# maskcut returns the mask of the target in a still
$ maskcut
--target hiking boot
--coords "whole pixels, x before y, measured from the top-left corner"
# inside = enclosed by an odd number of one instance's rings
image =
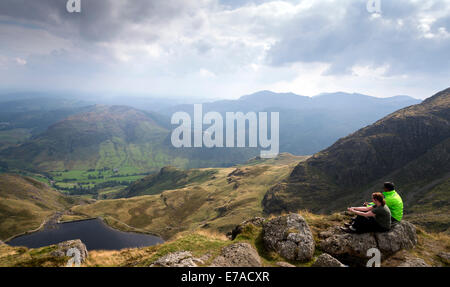
[[[340,227],[340,230],[345,232],[348,233],[356,233],[357,231],[354,227],[350,226],[348,227]]]

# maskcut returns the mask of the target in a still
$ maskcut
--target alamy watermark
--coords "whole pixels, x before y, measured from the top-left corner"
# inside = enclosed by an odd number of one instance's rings
[[[368,252],[366,253],[367,257],[371,257],[366,264],[366,267],[380,267],[381,263],[381,253],[379,249],[377,248],[372,248],[366,251]]]
[[[71,248],[67,250],[66,255],[67,257],[71,257],[68,261],[66,265],[66,267],[80,267],[81,265],[81,253],[79,249],[77,248]]]
[[[73,12],[81,13],[81,0],[68,0],[66,6],[67,11],[70,13],[75,13]]]
[[[172,131],[171,140],[173,146],[177,148],[185,147],[186,148],[200,148],[204,147],[209,148],[217,147],[220,148],[224,147],[229,148],[240,147],[261,148],[260,154],[261,158],[271,158],[276,157],[279,153],[279,112],[270,112],[270,137],[269,139],[268,116],[268,112],[249,112],[245,114],[241,112],[227,112],[225,118],[225,123],[222,115],[217,112],[209,112],[203,115],[203,106],[197,103],[194,107],[194,112],[193,133],[191,116],[185,112],[175,112],[171,119],[171,125],[180,125]],[[207,129],[203,131],[203,125],[210,125]],[[248,134],[248,145],[246,144]],[[224,139],[224,130],[225,132],[225,142]],[[246,130],[247,124],[249,128]]]
[[[380,14],[382,13],[381,8],[381,0],[368,0],[366,7],[368,12],[372,14]]]

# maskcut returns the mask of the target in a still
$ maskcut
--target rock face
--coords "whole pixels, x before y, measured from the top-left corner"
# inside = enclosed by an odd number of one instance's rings
[[[446,252],[440,252],[438,255],[438,256],[445,264],[450,265],[450,253]]]
[[[276,265],[282,267],[287,267],[291,268],[292,267],[296,267],[296,266],[286,262],[277,262]]]
[[[273,250],[288,260],[307,261],[312,259],[315,249],[315,245],[312,233],[307,223],[302,216],[295,214],[290,214],[286,216],[280,216],[269,221],[263,224],[263,240],[265,247],[269,250]]]
[[[398,224],[395,224],[391,230],[392,231],[381,233],[375,233],[375,238],[378,243],[378,247],[383,254],[387,256],[391,255],[396,252],[403,249],[410,249],[414,247],[417,243],[417,238],[416,229],[414,225],[406,221],[403,221]]]
[[[378,233],[350,234],[346,233],[335,233],[329,237],[320,242],[321,249],[344,262],[348,262],[352,264],[363,265],[368,261],[367,251],[372,248],[377,248],[381,251],[382,260],[403,249],[412,249],[417,243],[417,236],[415,227],[408,222],[403,221],[393,226],[390,232]]]
[[[187,251],[179,251],[177,252],[170,253],[160,258],[151,264],[150,267],[197,267],[199,263],[200,264],[204,264],[204,261],[202,259],[196,258],[193,256],[191,252]]]
[[[398,266],[399,267],[432,267],[426,263],[423,259],[417,258],[411,258],[409,259],[408,259],[403,263]]]
[[[347,267],[335,258],[328,254],[324,253],[319,256],[312,266],[313,267]]]
[[[213,267],[261,267],[262,265],[261,260],[257,252],[250,244],[246,243],[236,243],[223,248],[220,255],[214,259],[211,265]]]
[[[85,245],[81,240],[77,239],[78,240],[71,240],[59,243],[56,250],[52,251],[51,255],[53,256],[60,257],[64,257],[66,256],[76,258],[79,251],[80,260],[79,264],[80,263],[84,263],[87,260],[88,256],[88,252],[86,247]],[[75,259],[75,264],[77,263]]]
[[[250,224],[251,224],[258,227],[262,227],[263,223],[264,223],[265,219],[261,217],[254,217],[254,218],[247,220],[236,226],[232,231],[230,235],[231,235],[231,239],[233,240],[242,232],[244,228]]]

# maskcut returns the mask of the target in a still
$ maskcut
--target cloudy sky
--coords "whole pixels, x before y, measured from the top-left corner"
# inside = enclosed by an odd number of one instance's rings
[[[403,95],[423,98],[450,86],[450,0],[381,0],[381,14],[368,12],[366,5],[368,0],[297,0],[293,1],[247,0],[81,0],[82,13],[67,13],[65,0],[0,0],[0,90],[59,91],[136,94],[164,96],[215,98],[234,98],[260,90],[272,90],[278,92],[293,92],[308,96],[334,91],[357,92],[380,97]]]

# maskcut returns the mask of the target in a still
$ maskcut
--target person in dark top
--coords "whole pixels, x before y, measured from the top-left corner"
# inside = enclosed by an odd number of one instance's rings
[[[347,210],[357,215],[352,225],[346,228],[342,228],[344,231],[352,233],[379,232],[389,231],[391,227],[391,214],[390,210],[386,204],[386,202],[382,193],[373,193],[372,196],[374,206],[354,207],[347,208],[349,209]]]
[[[402,199],[398,193],[396,192],[394,184],[391,182],[385,182],[383,188],[384,189],[383,194],[384,197],[387,205],[391,212],[391,218],[392,224],[396,223],[401,221],[403,217],[403,208],[404,208]],[[365,203],[364,206],[372,206],[376,205],[372,202],[370,203]]]

